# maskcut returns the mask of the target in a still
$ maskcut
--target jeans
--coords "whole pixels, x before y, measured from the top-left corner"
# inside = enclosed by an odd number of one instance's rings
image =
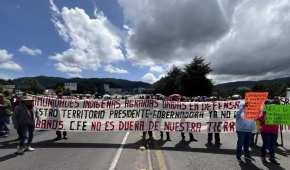
[[[251,147],[255,146],[255,137],[256,133],[252,133],[250,137],[250,145]]]
[[[238,142],[237,140],[236,156],[237,159],[241,159],[240,158],[242,154],[242,148],[244,152],[245,157],[246,156],[249,156],[250,152],[249,154],[249,146],[252,133],[250,132],[237,132]]]
[[[277,139],[277,137],[278,135],[273,133],[269,133],[261,132],[262,139],[263,143],[261,150],[261,156],[264,157],[266,156],[266,149],[268,149],[270,154],[270,158],[275,158],[275,147]]]
[[[10,116],[1,116],[0,119],[0,133],[1,135],[9,133],[9,128],[10,120]]]
[[[7,132],[9,132],[10,128],[9,130],[10,119],[10,116],[4,116],[4,130]]]
[[[21,129],[19,129],[21,133],[20,134],[20,141],[19,145],[22,147],[23,147],[26,139],[27,139],[27,144],[28,146],[32,144],[31,143],[33,139],[34,126],[32,125],[25,125],[18,127]]]
[[[218,144],[220,143],[220,134],[218,133],[214,133],[215,143]],[[213,133],[208,133],[208,143],[212,143],[213,135]]]

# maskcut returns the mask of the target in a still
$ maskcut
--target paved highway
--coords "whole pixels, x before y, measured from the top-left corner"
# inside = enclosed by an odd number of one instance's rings
[[[180,133],[171,133],[172,142],[159,140],[159,133],[154,133],[155,141],[147,143],[141,140],[141,132],[85,133],[68,133],[68,140],[52,141],[55,136],[54,131],[48,131],[36,132],[33,145],[37,150],[33,152],[27,152],[23,155],[15,155],[16,147],[17,143],[13,139],[17,138],[14,130],[11,134],[8,138],[0,138],[0,170],[114,170],[140,170],[144,169],[149,170],[158,169],[163,170],[167,169],[172,170],[216,169],[214,170],[235,169],[278,169],[276,170],[290,169],[290,149],[290,133],[284,133],[284,147],[279,147],[276,155],[281,165],[277,166],[262,163],[259,156],[259,148],[254,149],[253,156],[255,160],[240,165],[235,158],[235,148],[236,138],[235,134],[221,134],[221,140],[222,144],[220,148],[214,147],[207,148],[205,144],[207,140],[207,134],[194,135],[199,140],[196,142],[181,142]],[[258,144],[261,145],[261,139],[259,138]]]

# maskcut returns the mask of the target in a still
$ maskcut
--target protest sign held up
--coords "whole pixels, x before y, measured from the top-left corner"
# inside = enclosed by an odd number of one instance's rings
[[[266,100],[268,96],[268,93],[266,92],[247,92],[245,96],[245,101],[247,105],[245,109],[245,119],[254,120],[256,120],[257,119],[259,114],[260,114],[261,108],[264,103]]]
[[[266,124],[286,125],[290,125],[290,105],[277,105],[271,104],[273,105],[267,105],[265,106],[266,116]]]

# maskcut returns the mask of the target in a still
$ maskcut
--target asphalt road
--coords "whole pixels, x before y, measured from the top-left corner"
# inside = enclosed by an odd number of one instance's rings
[[[116,169],[124,170],[159,169],[163,170],[168,169],[173,170],[216,169],[214,170],[237,169],[273,169],[277,170],[284,169],[290,169],[290,149],[290,133],[283,134],[284,140],[284,147],[279,147],[276,155],[281,165],[277,166],[262,163],[259,156],[260,155],[259,148],[253,149],[253,161],[241,164],[238,163],[235,158],[235,148],[236,138],[235,134],[221,134],[221,140],[222,144],[220,148],[214,147],[207,148],[205,144],[207,140],[207,134],[194,135],[199,140],[196,142],[180,142],[180,133],[171,133],[172,142],[159,140],[159,133],[154,133],[156,140],[153,142],[147,142],[141,141],[141,132],[87,133],[68,133],[68,140],[63,140],[55,142],[51,140],[55,137],[55,132],[51,131],[36,132],[33,146],[37,150],[33,152],[27,152],[23,155],[15,155],[17,142],[11,141],[17,137],[14,130],[8,138],[0,138],[0,170],[105,170]],[[257,145],[261,145],[260,137]]]

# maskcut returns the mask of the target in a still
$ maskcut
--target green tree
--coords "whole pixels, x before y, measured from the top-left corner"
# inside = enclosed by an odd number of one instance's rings
[[[187,96],[209,96],[211,95],[213,86],[211,80],[210,80],[206,77],[211,71],[209,64],[210,63],[205,63],[204,59],[201,57],[194,57],[194,58],[190,64],[186,65],[184,71],[179,68],[174,66],[168,73],[165,77],[162,78],[153,85],[154,89],[155,87],[155,92],[161,93],[167,95],[173,94],[174,93],[178,93]]]
[[[54,89],[56,94],[64,94],[65,88],[64,90],[64,85],[62,84],[57,84],[55,88],[56,89]]]
[[[209,63],[205,63],[204,59],[201,57],[194,57],[194,58],[191,63],[185,66],[184,73],[181,79],[182,89],[181,94],[187,96],[210,96],[212,93],[213,85],[211,81],[206,76],[212,71]]]
[[[33,79],[23,79],[20,85],[20,89],[28,93],[36,94],[41,93],[43,92],[44,88],[37,80]]]
[[[175,93],[180,93],[182,88],[181,85],[181,78],[183,74],[183,71],[179,68],[175,66],[173,66],[173,68],[166,74],[168,75],[162,78],[153,85],[153,88],[154,86],[156,92],[161,93],[165,95],[169,95]]]
[[[269,89],[267,85],[263,83],[258,83],[260,82],[256,83],[255,84],[252,89],[252,91],[257,92],[267,92]]]

